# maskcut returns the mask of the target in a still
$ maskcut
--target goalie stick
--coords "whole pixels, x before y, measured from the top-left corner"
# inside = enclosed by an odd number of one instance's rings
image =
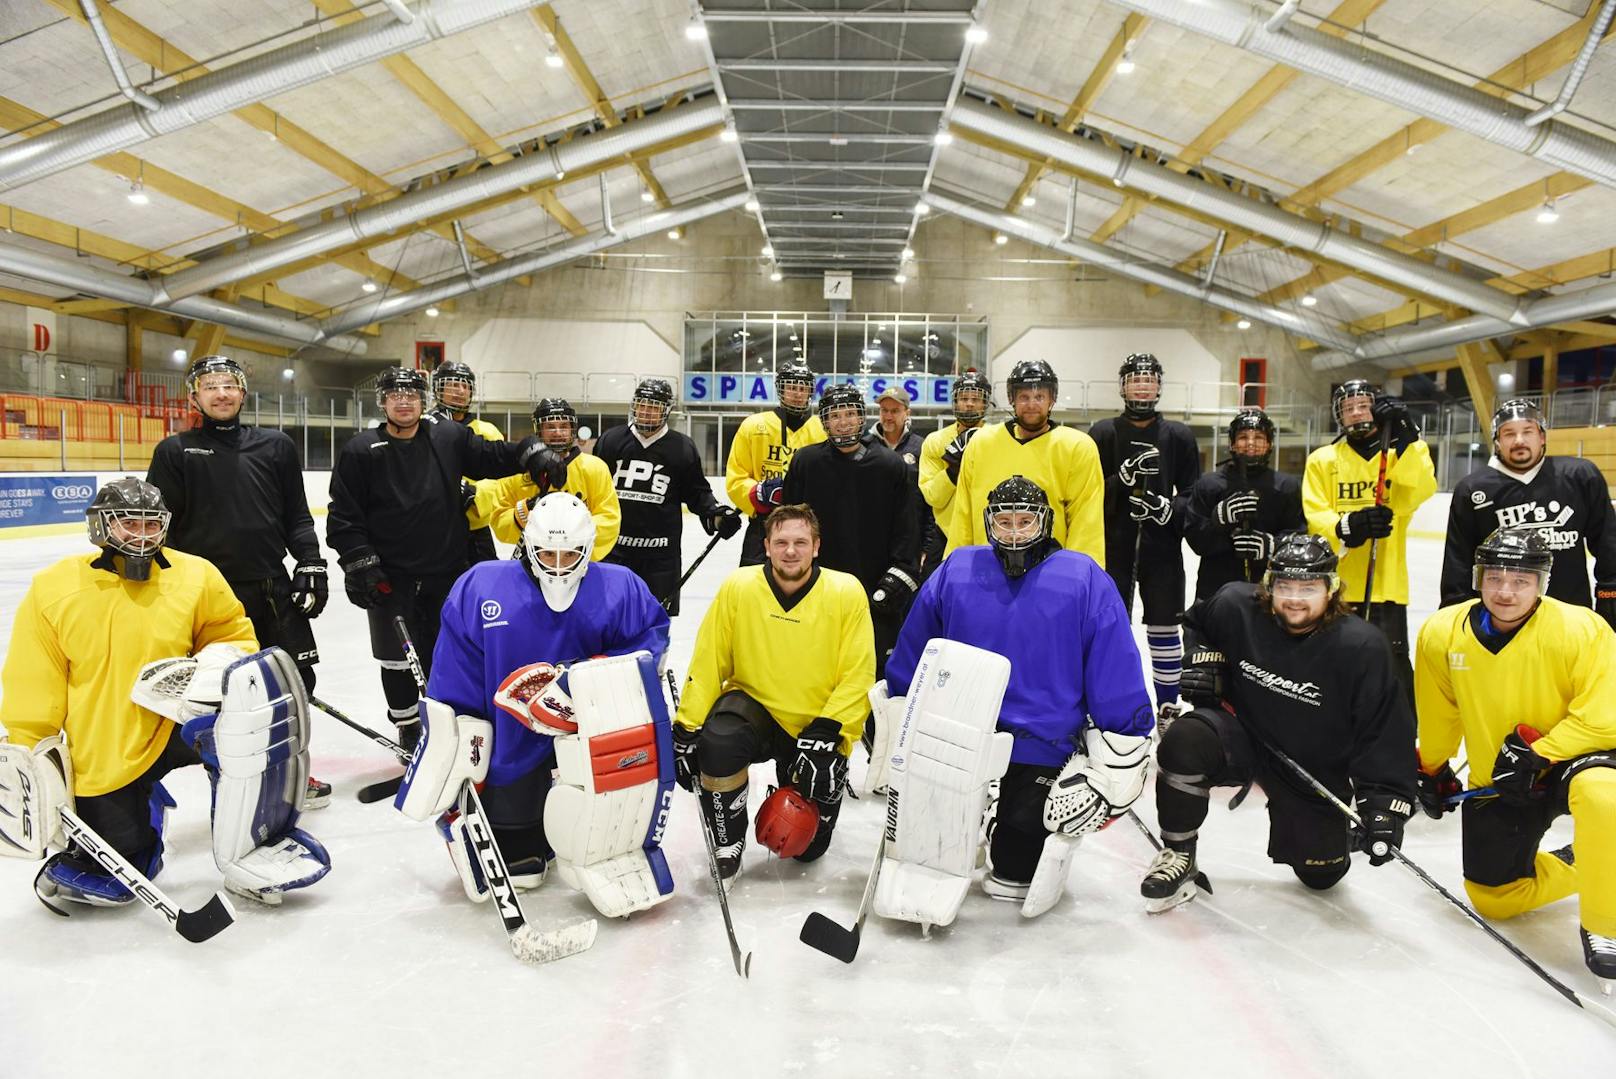
[[[887,841],[887,830],[883,827],[879,843],[860,903],[853,927],[849,930],[817,911],[809,913],[799,933],[799,939],[807,945],[850,965],[856,956],[861,942],[862,929],[871,909]]]
[[[398,743],[353,720],[318,697],[310,695],[309,702],[323,712],[359,733],[393,754],[401,764],[408,766],[413,756]],[[394,781],[394,791],[398,784]]]
[[[144,904],[165,917],[183,938],[194,943],[207,941],[233,924],[235,910],[225,895],[216,892],[204,905],[194,910],[182,909],[107,843],[88,825],[71,810],[63,807],[60,812],[66,834],[78,848],[92,857]],[[53,912],[67,918],[68,912],[41,899],[44,905]]]
[[[472,855],[481,871],[507,935],[513,955],[520,960],[535,964],[551,962],[586,950],[594,943],[598,927],[596,920],[590,919],[541,931],[527,920],[510,877],[508,865],[494,838],[484,807],[473,783],[468,780],[463,785],[458,799],[460,811],[465,822]],[[405,620],[395,615],[393,624],[420,693],[425,696],[426,686],[423,671]]]

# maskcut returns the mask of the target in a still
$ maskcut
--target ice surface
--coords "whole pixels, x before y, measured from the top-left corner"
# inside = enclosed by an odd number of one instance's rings
[[[1616,1076],[1616,1033],[1580,1013],[1401,867],[1357,863],[1334,891],[1312,894],[1266,857],[1266,818],[1259,795],[1231,814],[1220,791],[1202,835],[1201,862],[1217,893],[1157,917],[1144,914],[1137,886],[1153,851],[1127,821],[1085,841],[1075,857],[1067,898],[1035,921],[973,889],[954,925],[922,939],[917,926],[869,920],[857,962],[847,967],[798,943],[797,932],[811,909],[851,925],[877,837],[883,806],[871,800],[847,804],[829,854],[812,866],[778,862],[752,844],[731,902],[743,948],[755,952],[750,983],[734,976],[690,796],[678,791],[665,845],[678,890],[671,900],[624,923],[604,922],[592,951],[534,969],[513,959],[493,910],[468,904],[433,829],[352,797],[356,787],[397,771],[383,751],[334,721],[314,719],[314,771],[337,788],[331,806],[303,819],[334,857],[331,876],[272,910],[238,900],[238,923],[210,943],[189,945],[143,907],[53,917],[31,895],[35,864],[0,859],[0,1079],[88,1075],[305,1079],[467,1073],[508,1076],[1048,1076]],[[335,572],[332,602],[315,627],[323,655],[318,693],[355,718],[383,728],[385,711],[361,611],[345,601]],[[205,776],[188,768],[168,780],[178,801],[160,886],[184,906],[198,906],[220,883],[209,849]],[[1598,993],[1581,959],[1574,899],[1501,925],[1502,932],[1580,993]],[[0,641],[34,571],[85,546],[77,536],[0,541]],[[739,538],[721,545],[693,577],[674,625],[671,664],[683,674],[702,611],[738,555]],[[1458,821],[1414,818],[1405,849],[1450,889],[1460,890]],[[1413,631],[1435,605],[1441,541],[1412,540]],[[540,925],[592,914],[588,901],[553,879],[523,904]],[[687,519],[686,557],[707,538]],[[1570,838],[1568,817],[1550,833],[1551,848]],[[1137,810],[1154,827],[1150,793]]]

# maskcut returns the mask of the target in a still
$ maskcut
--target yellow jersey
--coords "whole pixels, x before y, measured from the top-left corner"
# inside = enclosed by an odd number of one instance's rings
[[[794,431],[787,428],[777,410],[771,409],[747,417],[740,425],[731,446],[726,465],[725,490],[735,507],[748,518],[756,515],[751,498],[751,489],[764,480],[774,478],[783,480],[795,451],[805,446],[825,441],[826,433],[817,415],[812,415]]]
[[[944,452],[964,428],[956,421],[926,436],[923,442],[919,465],[918,484],[923,497],[932,511],[939,529],[947,538],[953,524],[956,484],[948,477],[946,463],[943,458]]]
[[[1105,547],[1103,510],[1104,484],[1097,448],[1090,435],[1067,426],[1055,426],[1027,442],[1019,442],[1011,432],[1014,420],[987,426],[968,444],[961,463],[947,550],[988,543],[983,514],[991,490],[1004,480],[1018,474],[1038,484],[1049,498],[1053,519],[1053,539],[1066,549],[1089,555],[1103,568]]]
[[[503,435],[495,425],[478,418],[471,418],[466,423],[474,433],[486,440],[497,442],[504,441]],[[481,506],[480,501],[467,508],[466,515],[469,527],[474,530],[490,526],[490,519],[480,514]],[[463,482],[477,482],[463,476]]]
[[[1313,451],[1307,459],[1302,484],[1303,509],[1310,531],[1326,538],[1340,553],[1339,571],[1343,598],[1352,603],[1362,602],[1371,541],[1346,549],[1336,533],[1337,522],[1348,512],[1373,506],[1379,471],[1379,450],[1366,460],[1344,439]],[[1423,439],[1412,443],[1402,452],[1389,448],[1387,456],[1385,503],[1394,513],[1391,535],[1377,542],[1373,602],[1408,603],[1407,528],[1414,511],[1436,492],[1437,480],[1429,449]]]
[[[608,466],[600,458],[580,451],[568,464],[566,482],[562,490],[579,498],[589,509],[595,524],[595,538],[590,560],[600,562],[616,544],[621,524],[620,504]],[[538,496],[538,488],[527,474],[520,473],[502,479],[479,482],[476,504],[467,516],[474,521],[473,513],[488,521],[496,538],[506,543],[519,544],[521,537],[521,527],[517,522],[517,507]]]

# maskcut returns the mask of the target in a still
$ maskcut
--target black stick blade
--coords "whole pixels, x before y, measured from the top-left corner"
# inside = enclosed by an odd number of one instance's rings
[[[859,949],[861,936],[860,927],[855,926],[851,931],[817,912],[811,912],[805,920],[798,938],[809,946],[843,962],[849,964],[853,962]]]
[[[216,892],[206,904],[196,910],[180,910],[175,920],[176,931],[186,940],[195,943],[207,941],[234,923],[234,911],[227,899]]]
[[[403,777],[400,776],[368,785],[359,789],[356,795],[358,801],[367,804],[385,800],[393,797],[401,786]]]

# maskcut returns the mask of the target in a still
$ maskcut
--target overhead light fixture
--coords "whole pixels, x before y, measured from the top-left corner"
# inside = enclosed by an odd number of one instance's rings
[[[1302,305],[1309,308],[1316,306],[1318,302],[1317,298],[1313,294],[1309,293],[1300,298]]]
[[[836,135],[831,135],[828,139],[828,145],[839,147],[848,145],[848,140],[844,136]]]
[[[290,381],[296,376],[293,368],[288,367],[288,368],[283,369],[282,374],[283,379]]]
[[[922,215],[928,214],[932,208],[924,200],[917,202],[914,208],[915,213]]]
[[[789,335],[789,340],[792,342],[796,342],[798,339],[798,335],[794,332]]]
[[[558,50],[557,43],[553,35],[545,33],[547,50],[545,60],[546,65],[553,69],[558,69],[564,66],[564,61]]]
[[[1114,187],[1121,188],[1124,186],[1123,182],[1120,177],[1113,177],[1111,182]]]
[[[722,142],[729,143],[734,143],[738,141],[738,134],[733,127],[727,126],[722,129],[719,137]]]
[[[649,204],[655,202],[655,196],[648,187],[642,186],[640,193],[640,198],[643,203]]]
[[[899,273],[894,276],[894,282],[899,285],[902,285],[906,283],[908,279],[906,275],[902,273]]]
[[[379,286],[373,279],[367,277],[361,286],[363,292],[370,294],[378,291]]]
[[[436,306],[428,306],[424,312],[425,316],[429,318],[435,318],[439,317],[440,311]]]
[[[563,169],[557,169],[554,175],[555,181],[561,181],[565,179],[566,175],[566,171]]]
[[[907,260],[912,260],[915,256],[915,250],[909,247],[905,247],[902,252],[902,259]]]
[[[692,18],[685,26],[684,33],[687,40],[698,41],[706,39],[709,35],[705,26],[698,18]]]
[[[839,221],[844,219],[845,215],[841,210],[833,210],[830,215],[831,219],[835,221]]]
[[[774,255],[774,250],[772,245],[766,245],[761,250],[761,255],[766,258],[772,258]]]
[[[1027,193],[1021,200],[1021,206],[1025,208],[1030,208],[1035,206],[1037,202],[1036,196]]]
[[[986,30],[978,24],[973,23],[967,30],[965,34],[966,41],[972,44],[980,44],[985,43],[988,38],[988,34]]]
[[[669,239],[677,241],[682,238],[682,231],[677,227],[669,229],[666,234]]]
[[[1552,224],[1558,221],[1560,216],[1556,207],[1555,202],[1552,198],[1545,202],[1536,216],[1537,224]]]
[[[136,180],[131,186],[127,198],[130,203],[139,206],[144,206],[150,203],[150,197],[145,193],[142,181]]]
[[[1251,328],[1252,324],[1250,320],[1245,318],[1240,318],[1236,324],[1238,329],[1245,330]]]
[[[754,198],[747,200],[744,204],[744,209],[750,213],[755,213],[759,211],[760,207],[759,201]]]
[[[947,146],[952,144],[954,137],[950,131],[946,129],[940,129],[936,134],[934,138],[935,144],[939,146]]]
[[[1002,246],[1008,243],[1009,238],[1006,234],[999,232],[994,235],[993,242],[997,245]]]
[[[783,274],[778,269],[770,273],[770,280],[773,282],[780,282],[783,278]]]
[[[1130,75],[1137,67],[1131,57],[1132,39],[1125,44],[1121,57],[1115,65],[1115,74],[1123,76]]]
[[[172,361],[177,364],[185,362],[188,357],[188,351],[182,348],[179,348],[172,351],[171,356]]]

